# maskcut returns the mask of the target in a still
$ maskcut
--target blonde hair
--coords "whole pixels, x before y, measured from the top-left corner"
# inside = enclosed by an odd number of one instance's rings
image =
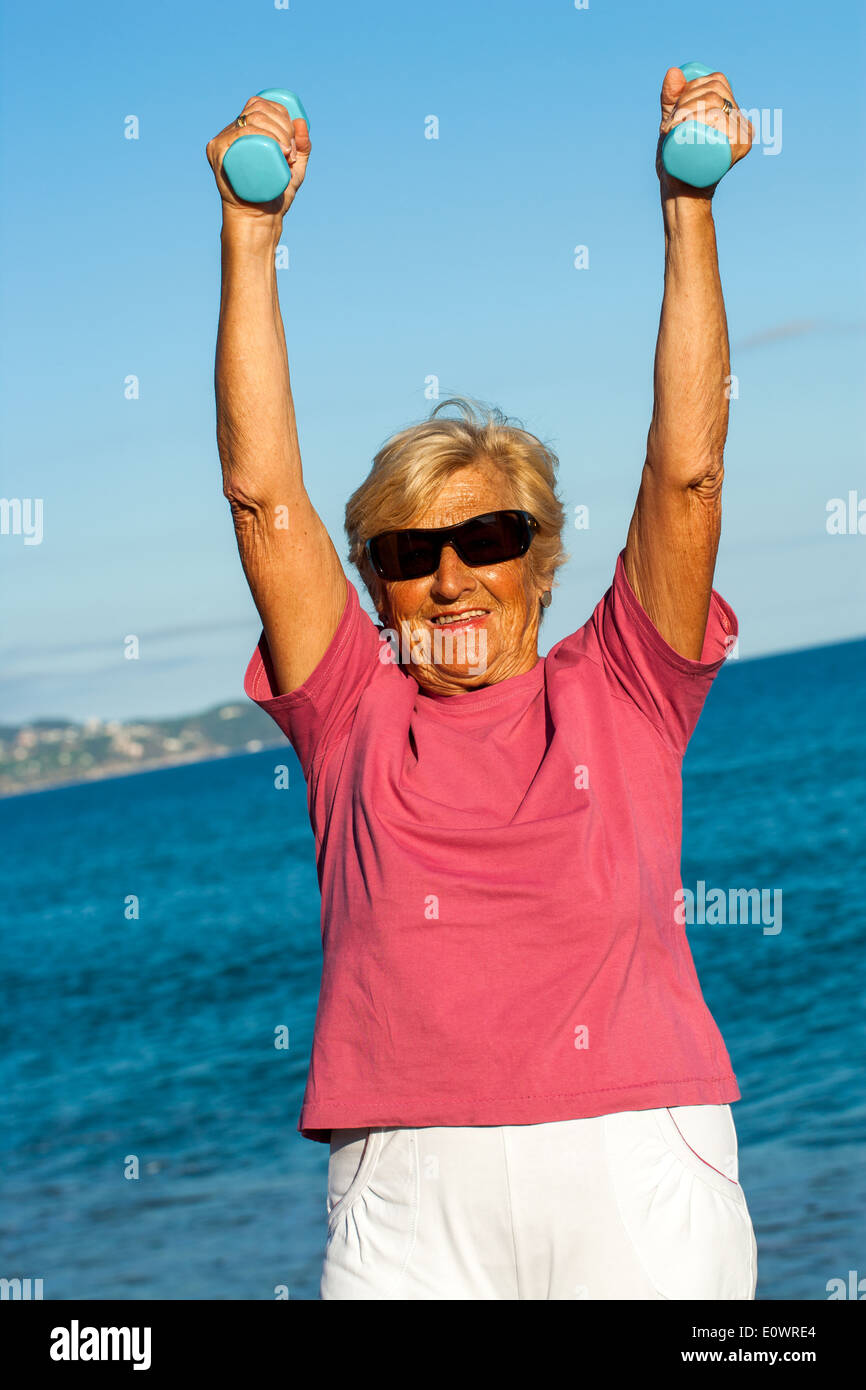
[[[426,420],[397,432],[376,452],[369,475],[348,500],[345,516],[350,561],[356,566],[378,611],[384,600],[384,587],[371,565],[365,547],[368,539],[382,532],[408,526],[416,516],[430,506],[447,478],[462,468],[488,460],[500,470],[504,482],[502,506],[528,510],[540,524],[526,557],[531,573],[542,589],[553,589],[555,572],[568,558],[561,543],[566,511],[556,493],[557,456],[551,449],[497,409],[460,395],[438,403]],[[441,413],[452,406],[460,411],[459,419]]]

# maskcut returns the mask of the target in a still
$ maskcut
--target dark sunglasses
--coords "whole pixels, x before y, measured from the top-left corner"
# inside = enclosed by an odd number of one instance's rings
[[[388,582],[420,578],[434,573],[439,566],[442,548],[447,544],[452,545],[463,563],[470,567],[481,567],[496,564],[522,556],[528,550],[535,532],[539,529],[537,521],[529,512],[522,510],[502,510],[474,517],[455,527],[396,530],[382,533],[366,541],[366,550],[376,574]]]

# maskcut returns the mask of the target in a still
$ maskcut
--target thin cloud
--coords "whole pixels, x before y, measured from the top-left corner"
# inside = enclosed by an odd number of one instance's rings
[[[734,345],[735,351],[740,351],[811,334],[825,332],[838,336],[845,334],[862,332],[866,327],[866,321],[855,321],[851,323],[841,323],[820,319],[805,319],[789,321],[747,336]]]
[[[62,682],[70,687],[91,687],[96,678],[122,675],[138,665],[116,659],[107,664],[97,665],[83,669],[34,669],[26,671],[0,674],[0,692],[13,694],[20,689],[28,690],[41,685]],[[171,658],[148,659],[146,673],[147,677],[183,669],[191,662],[188,654]],[[139,672],[136,668],[133,673],[137,676]]]
[[[139,630],[129,626],[118,636],[78,642],[56,643],[49,645],[35,643],[30,646],[11,646],[0,652],[0,663],[10,664],[23,658],[32,658],[35,649],[41,659],[48,659],[69,656],[82,656],[88,653],[107,656],[117,651],[127,634],[132,630],[142,643],[170,642],[175,640],[206,637],[212,633],[245,630],[252,631],[259,620],[254,616],[250,618],[229,618],[160,628]]]

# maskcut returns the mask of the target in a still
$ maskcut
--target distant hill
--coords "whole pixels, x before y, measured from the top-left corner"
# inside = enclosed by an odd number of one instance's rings
[[[27,791],[217,757],[245,751],[252,752],[287,742],[270,717],[250,701],[219,705],[198,714],[159,720],[115,721],[89,720],[82,724],[63,719],[40,719],[21,726],[0,726],[0,796],[5,797]]]

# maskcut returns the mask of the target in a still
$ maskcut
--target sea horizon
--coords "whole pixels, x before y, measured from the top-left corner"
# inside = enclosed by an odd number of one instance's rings
[[[269,737],[267,731],[271,721],[265,716],[268,722],[263,729],[265,738],[256,740],[258,747],[210,751],[201,756],[192,755],[161,758],[104,771],[98,767],[82,777],[53,780],[30,787],[26,786],[5,790],[0,786],[0,801],[99,782],[117,780],[171,768],[222,760],[226,758],[251,756],[255,753],[282,746],[286,741],[279,733]],[[243,692],[239,697],[194,711],[150,719],[141,716],[123,721],[104,720],[103,724],[116,723],[124,727],[150,724],[154,727],[201,719],[208,715],[239,704],[255,712],[256,707]],[[865,635],[778,652],[744,657],[730,656],[722,670],[731,665],[742,667],[866,643]],[[55,727],[70,723],[83,728],[86,721],[76,721],[57,715],[57,726],[48,718],[41,718],[32,724],[0,725],[0,729],[31,729],[36,726]]]

